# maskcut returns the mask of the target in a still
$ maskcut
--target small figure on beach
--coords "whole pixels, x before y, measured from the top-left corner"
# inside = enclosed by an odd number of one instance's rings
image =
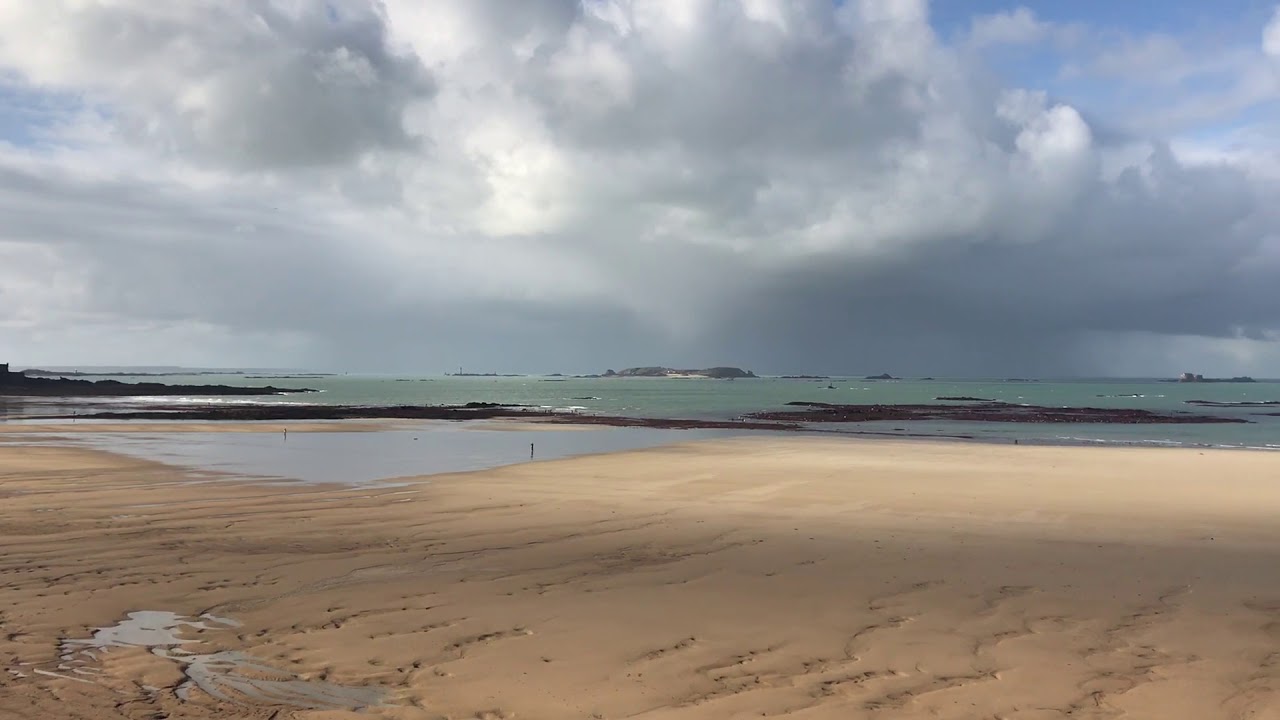
[[[285,441],[287,441],[287,436],[288,432],[287,428],[283,428],[283,436]]]
[[[534,457],[534,443],[530,442],[530,459],[532,460]]]

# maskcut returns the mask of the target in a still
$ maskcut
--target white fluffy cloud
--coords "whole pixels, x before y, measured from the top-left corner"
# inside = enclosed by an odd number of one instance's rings
[[[1010,11],[975,17],[971,23],[969,38],[970,43],[980,47],[1000,45],[1020,45],[1039,42],[1046,38],[1052,31],[1051,25],[1038,19],[1032,11],[1025,7],[1019,7]]]
[[[1278,6],[1274,12],[1270,21],[1263,30],[1262,39],[1262,46],[1265,53],[1273,57],[1280,57],[1280,6]]]
[[[17,362],[224,362],[428,369],[507,362],[514,369],[576,370],[639,362],[733,362],[775,370],[901,368],[903,372],[1105,372],[1134,337],[1180,338],[1172,347],[1249,340],[1251,353],[1201,353],[1230,370],[1263,366],[1280,323],[1280,292],[1272,288],[1280,219],[1269,201],[1276,181],[1224,153],[1172,151],[1165,137],[1118,136],[1082,102],[1031,88],[999,88],[933,30],[924,1],[728,0],[473,0],[150,2],[143,0],[0,2],[0,93],[61,108],[52,119],[0,118],[0,292],[0,340]],[[966,44],[1033,43],[1052,29],[1025,10],[973,21]],[[1183,365],[1152,353],[1153,373]]]
[[[11,67],[28,86],[81,94],[107,114],[121,138],[144,143],[158,151],[245,167],[342,162],[370,148],[405,146],[409,143],[400,119],[408,103],[430,93],[429,76],[414,59],[393,54],[386,45],[384,18],[374,7],[362,2],[219,2],[205,0],[177,3],[107,2],[72,0],[0,3],[0,24],[6,28],[0,41],[0,65]]]

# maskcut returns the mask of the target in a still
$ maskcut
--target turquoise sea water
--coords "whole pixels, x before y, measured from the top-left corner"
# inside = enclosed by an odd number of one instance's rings
[[[258,378],[230,375],[117,378],[126,382],[147,380],[186,384],[274,385],[278,387],[312,387],[322,392],[268,397],[165,397],[124,399],[125,403],[158,407],[189,402],[233,403],[260,402],[380,405],[397,404],[458,404],[475,401],[519,404],[589,413],[678,418],[732,418],[753,411],[781,408],[789,401],[816,401],[857,404],[932,403],[938,396],[967,396],[1038,405],[1124,408],[1234,415],[1252,420],[1247,424],[1141,425],[1082,425],[931,422],[858,423],[838,429],[899,435],[967,436],[995,441],[1098,442],[1258,447],[1280,449],[1280,418],[1261,414],[1280,411],[1280,407],[1203,408],[1187,405],[1186,400],[1207,400],[1221,402],[1280,401],[1280,382],[1181,384],[1149,379],[1053,380],[1022,382],[983,379],[953,379],[876,381],[851,378],[812,380],[766,378],[729,381],[704,379],[492,377],[435,377],[342,375],[300,379]],[[84,402],[120,404],[120,397]],[[10,416],[24,412],[10,400]]]

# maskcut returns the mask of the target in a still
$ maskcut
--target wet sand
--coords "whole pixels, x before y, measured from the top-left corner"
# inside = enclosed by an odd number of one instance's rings
[[[786,438],[728,440],[521,465],[373,490],[300,484],[186,483],[180,469],[85,449],[0,444],[0,718],[591,718],[1096,718],[1280,718],[1280,455],[1261,452],[1039,447]]]
[[[593,432],[582,432],[583,427],[558,424],[425,421],[405,427],[356,425],[350,433],[343,422],[295,423],[288,435],[276,424],[233,424],[225,432],[208,423],[149,423],[123,432],[97,430],[95,424],[76,424],[72,432],[58,433],[55,425],[37,425],[40,431],[27,433],[13,432],[0,434],[0,443],[69,446],[100,450],[203,472],[212,481],[231,475],[267,481],[286,480],[353,485],[385,485],[400,478],[430,474],[471,472],[525,462],[531,458],[549,460],[594,453],[627,451],[691,441],[743,436],[737,432],[718,430],[681,430],[595,426]]]
[[[218,432],[241,433],[281,433],[286,430],[290,432],[368,432],[407,427],[419,427],[430,423],[423,421],[372,421],[352,420],[325,422],[321,421],[279,422],[200,422],[184,421],[172,422],[156,421],[152,422],[66,421],[52,422],[32,421],[0,423],[0,442],[7,436],[34,433],[55,435],[105,432],[138,434],[147,433],[199,433]]]

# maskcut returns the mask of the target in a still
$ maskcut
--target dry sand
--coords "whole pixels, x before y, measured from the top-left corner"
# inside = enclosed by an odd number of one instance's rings
[[[792,437],[726,441],[523,465],[375,490],[240,483],[185,484],[178,469],[85,450],[0,445],[0,718],[596,718],[1099,718],[1280,719],[1280,455],[1255,452],[1057,448],[819,440]],[[65,644],[119,624],[137,610],[214,616],[242,623],[146,614],[98,635],[97,645],[151,642],[155,649]],[[386,704],[359,711],[294,709],[282,701],[333,707],[361,704],[343,688],[386,690]]]

